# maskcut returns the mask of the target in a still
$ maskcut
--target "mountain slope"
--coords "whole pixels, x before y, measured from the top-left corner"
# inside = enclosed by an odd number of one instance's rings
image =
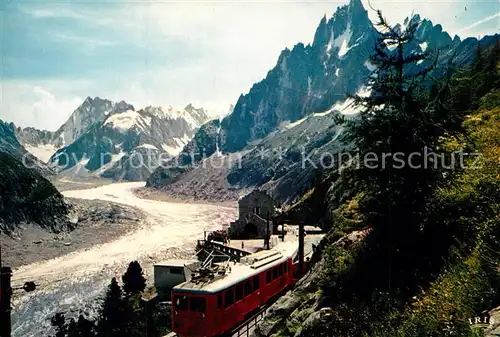
[[[12,123],[8,124],[0,120],[0,151],[7,153],[15,158],[22,163],[27,167],[36,170],[40,174],[44,176],[48,176],[54,174],[54,172],[48,168],[46,164],[30,153],[28,152],[18,140],[16,136],[16,126]]]
[[[325,16],[319,24],[312,44],[305,46],[300,42],[292,50],[286,49],[281,52],[276,66],[267,74],[266,78],[252,87],[247,95],[240,96],[231,115],[223,120],[221,135],[221,147],[224,152],[233,152],[243,149],[250,141],[264,137],[285,121],[293,122],[313,112],[319,112],[328,109],[336,102],[343,99],[347,92],[354,93],[364,81],[370,72],[364,64],[374,44],[375,38],[373,27],[360,1],[356,0],[345,6],[340,7],[328,21]]]
[[[370,90],[363,86],[374,68],[367,59],[374,50],[376,31],[360,1],[352,0],[349,5],[339,7],[330,19],[324,17],[320,22],[311,45],[297,44],[292,50],[286,49],[280,54],[277,64],[262,81],[253,85],[248,94],[240,96],[231,114],[222,120],[219,134],[210,137],[194,136],[199,140],[204,139],[205,143],[198,141],[194,149],[211,149],[218,147],[232,158],[239,158],[230,167],[219,173],[225,175],[227,179],[217,178],[222,183],[217,187],[212,187],[205,197],[219,199],[227,188],[243,190],[260,186],[282,201],[292,200],[309,187],[318,167],[333,165],[331,157],[343,149],[338,138],[341,130],[335,123],[335,114],[355,114],[351,100],[346,98],[347,93],[370,95]],[[415,15],[412,19],[418,25],[415,40],[406,51],[407,55],[426,52],[431,56],[427,60],[414,66],[410,71],[417,71],[436,61],[436,67],[431,73],[433,78],[439,78],[446,74],[449,64],[458,67],[471,63],[474,59],[479,41],[472,37],[462,41],[458,37],[452,38],[439,25]],[[173,193],[193,191],[196,173],[190,172],[179,173],[175,168],[159,169],[147,184]],[[200,166],[202,158],[188,155],[194,148],[186,147],[182,156],[196,159],[182,171],[207,170]],[[486,36],[479,42],[485,46],[491,45],[499,36]],[[402,29],[410,23],[408,18],[395,29]],[[186,161],[179,157],[174,161],[186,166]],[[207,156],[215,156],[212,151],[205,152]],[[173,181],[169,170],[176,173]]]
[[[51,183],[40,175],[37,171],[27,168],[20,161],[10,154],[0,150],[0,189],[2,192],[0,195],[0,232],[9,232],[15,229],[16,225],[22,222],[30,222],[35,223],[46,229],[53,231],[59,230],[68,221],[65,217],[68,211],[67,205],[64,202],[63,197]]]
[[[15,130],[16,137],[20,143],[24,146],[26,150],[43,162],[47,163],[50,157],[55,153],[58,148],[53,142],[54,137],[55,133],[50,131],[43,130],[39,130],[35,128],[31,127],[22,128],[18,126]]]

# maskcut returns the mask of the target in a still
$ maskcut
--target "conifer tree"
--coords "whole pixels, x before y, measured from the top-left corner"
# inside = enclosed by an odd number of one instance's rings
[[[55,337],[65,337],[68,330],[68,328],[64,314],[60,313],[56,313],[52,318],[51,321],[51,325],[56,328],[56,332]]]
[[[121,289],[118,284],[116,278],[113,278],[108,288],[101,308],[98,326],[99,336],[113,337],[126,336],[127,334],[126,328],[128,323],[124,316],[123,318],[124,306]]]
[[[421,66],[423,60],[432,59],[433,55],[426,52],[413,52],[411,46],[419,22],[411,18],[405,30],[401,31],[388,24],[379,10],[378,41],[370,61],[376,68],[368,82],[372,92],[368,97],[353,96],[355,103],[361,110],[357,119],[344,120],[346,132],[343,140],[357,148],[359,161],[356,168],[351,168],[352,181],[363,190],[366,196],[359,205],[367,223],[374,229],[369,250],[364,257],[365,263],[358,263],[359,281],[371,279],[372,287],[360,287],[370,296],[373,288],[390,292],[392,288],[404,287],[406,292],[411,292],[411,286],[417,284],[424,273],[420,269],[422,260],[418,256],[426,229],[422,227],[422,219],[427,199],[442,178],[442,168],[440,159],[425,153],[439,153],[439,138],[457,121],[444,110],[438,110],[429,98],[429,90],[425,84],[437,58],[428,66]],[[346,288],[357,287],[356,282],[351,282]]]
[[[127,270],[123,276],[122,275],[123,287],[124,293],[128,296],[138,294],[143,292],[146,287],[146,280],[143,274],[143,270],[138,261],[132,261],[129,265]]]
[[[94,323],[87,319],[82,315],[80,315],[78,319],[78,322],[73,319],[71,319],[71,320],[68,327],[68,337],[94,337],[95,335],[94,330],[95,328]]]

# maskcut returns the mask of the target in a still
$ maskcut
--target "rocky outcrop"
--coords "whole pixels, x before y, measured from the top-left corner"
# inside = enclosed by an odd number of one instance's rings
[[[213,120],[203,125],[202,125],[195,135],[182,150],[175,162],[178,166],[187,166],[195,164],[204,158],[209,157],[218,151],[219,151],[219,142],[220,120]]]
[[[280,55],[276,65],[261,82],[254,84],[248,93],[239,97],[232,113],[222,120],[218,134],[218,143],[215,135],[207,137],[205,129],[200,128],[196,143],[191,144],[179,165],[191,164],[184,174],[176,175],[175,181],[168,179],[161,181],[162,176],[171,177],[158,172],[148,184],[166,191],[177,191],[181,185],[183,191],[198,192],[191,177],[200,175],[208,168],[193,164],[189,154],[191,150],[201,153],[205,148],[205,157],[210,156],[217,144],[224,154],[236,159],[235,164],[225,169],[226,177],[219,176],[211,185],[210,191],[215,192],[217,198],[224,194],[223,190],[229,188],[241,191],[260,187],[282,202],[288,202],[296,198],[309,188],[318,170],[335,168],[340,162],[339,154],[346,148],[341,141],[342,129],[336,123],[336,114],[355,116],[357,111],[351,99],[346,99],[346,93],[370,95],[370,89],[365,87],[367,77],[376,68],[367,60],[373,49],[377,34],[360,1],[352,0],[348,5],[340,7],[330,19],[324,17],[317,28],[312,45],[305,45],[300,43],[290,50],[286,48]],[[439,25],[415,15],[412,19],[417,25],[416,38],[406,49],[406,53],[430,53],[429,59],[409,67],[407,71],[417,71],[437,61],[432,78],[438,78],[446,73],[450,64],[457,66],[467,65],[474,59],[478,41],[475,37],[462,40],[457,37],[453,38]],[[497,37],[486,36],[480,41],[484,45],[491,45]],[[409,24],[409,18],[395,29],[402,29]],[[214,130],[210,124],[207,129]],[[168,187],[173,183],[176,187]]]
[[[49,176],[55,173],[47,167],[47,165],[26,150],[24,146],[19,142],[16,136],[16,126],[12,123],[6,123],[0,120],[0,151],[8,154],[12,156],[25,166],[25,168],[33,169],[43,176]]]
[[[304,277],[299,281],[293,289],[283,296],[269,308],[263,320],[259,322],[255,332],[251,335],[254,337],[266,337],[273,336],[281,330],[285,329],[293,335],[297,337],[322,336],[329,336],[327,328],[329,319],[332,313],[331,309],[327,307],[323,307],[321,302],[322,298],[321,286],[325,281],[325,274],[327,266],[323,255],[323,247],[330,245],[341,247],[348,250],[353,250],[357,249],[362,241],[370,232],[369,228],[364,230],[355,231],[339,239],[335,240],[334,236],[331,234],[324,238],[312,259],[317,261]]]
[[[2,191],[0,195],[0,231],[6,233],[13,231],[19,223],[24,222],[34,223],[45,229],[52,231],[59,231],[69,224],[66,217],[68,210],[62,196],[53,185],[35,170],[25,167],[21,162],[11,155],[5,152],[0,151],[0,190]]]
[[[15,130],[16,139],[17,138],[21,144],[27,145],[27,144],[36,146],[39,145],[47,145],[51,144],[54,138],[55,133],[50,131],[43,130],[39,130],[35,128],[31,127],[22,128],[18,126]]]
[[[330,19],[324,17],[317,28],[312,45],[297,44],[292,50],[286,49],[281,52],[276,65],[261,82],[254,84],[248,94],[240,96],[231,115],[223,120],[221,135],[222,151],[233,152],[241,150],[250,142],[264,137],[274,130],[283,122],[294,122],[314,112],[326,111],[336,102],[344,99],[346,93],[355,93],[364,82],[371,71],[364,65],[374,45],[375,32],[364,8],[359,0],[353,0],[349,5],[340,7]]]

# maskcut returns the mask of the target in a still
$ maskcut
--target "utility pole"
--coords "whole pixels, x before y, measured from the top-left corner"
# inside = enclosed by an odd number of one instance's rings
[[[10,267],[3,267],[2,263],[1,254],[1,246],[0,249],[0,337],[11,337],[11,296],[12,292],[11,285],[11,281],[12,271]]]
[[[147,298],[143,297],[141,298],[144,306],[144,311],[146,322],[146,336],[149,337],[154,337],[155,335],[155,328],[152,317],[152,304],[153,306],[157,299],[158,294],[155,294],[151,297]]]
[[[298,250],[299,266],[299,277],[302,277],[304,269],[304,223],[301,221],[299,224],[299,246]]]
[[[266,233],[266,242],[265,240],[266,249],[269,250],[270,248],[270,234],[269,217],[269,212],[267,212]]]
[[[286,222],[282,221],[282,242],[286,241],[285,240],[285,223]]]

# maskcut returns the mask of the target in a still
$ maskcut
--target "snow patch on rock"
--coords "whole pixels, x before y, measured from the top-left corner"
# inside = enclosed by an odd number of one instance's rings
[[[344,32],[340,36],[336,38],[334,42],[334,46],[339,49],[338,54],[339,57],[343,57],[352,47],[349,47],[349,42],[351,38],[352,33],[350,25],[350,22],[349,22]]]
[[[113,115],[109,117],[106,121],[104,125],[111,125],[113,128],[123,130],[121,131],[126,131],[133,127],[133,126],[137,125],[143,128],[151,123],[151,118],[141,116],[138,112],[132,110],[128,110],[122,113]]]

